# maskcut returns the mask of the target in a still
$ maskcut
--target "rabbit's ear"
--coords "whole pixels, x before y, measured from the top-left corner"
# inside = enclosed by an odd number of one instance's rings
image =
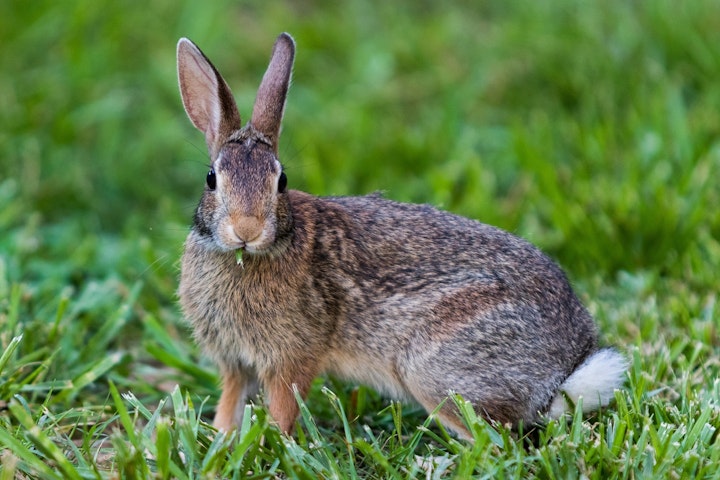
[[[279,133],[284,110],[286,97],[290,82],[295,52],[295,42],[289,34],[283,32],[277,39],[274,45],[269,65],[260,85],[255,102],[250,122],[254,128],[260,132],[270,140],[275,151],[277,153]]]
[[[193,125],[205,134],[206,141],[212,158],[216,156],[220,148],[229,135],[241,127],[241,119],[231,91],[222,77],[212,64],[197,46],[186,38],[181,38],[177,45],[177,58],[178,78],[181,95],[185,110]]]

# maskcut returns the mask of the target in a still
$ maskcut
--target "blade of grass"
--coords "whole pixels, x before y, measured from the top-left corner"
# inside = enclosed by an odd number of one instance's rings
[[[8,345],[4,350],[2,356],[0,356],[0,374],[2,374],[6,366],[10,360],[13,354],[22,340],[23,335],[19,335],[12,338]]]
[[[70,399],[79,394],[80,390],[93,383],[99,378],[122,362],[123,355],[120,351],[105,356],[99,361],[93,364],[84,372],[72,379],[72,388],[65,390],[56,396],[55,399],[59,403]]]
[[[394,467],[386,456],[380,451],[379,447],[369,443],[363,439],[359,439],[354,442],[355,447],[363,453],[367,457],[372,460],[381,467],[384,472],[391,478],[395,479],[399,479],[403,478],[400,472]]]
[[[342,421],[345,441],[348,454],[348,462],[346,466],[349,470],[349,474],[350,478],[355,479],[357,478],[357,472],[355,462],[355,453],[353,447],[353,439],[349,423],[343,407],[337,396],[329,389],[323,386],[322,393],[329,398],[332,407],[335,409],[336,413]]]
[[[166,326],[161,324],[155,316],[150,313],[143,318],[143,327],[146,333],[146,337],[152,339],[152,341],[160,344],[161,349],[169,355],[180,359],[181,358],[185,361],[190,361],[186,358],[186,354],[181,350],[177,341],[168,335],[168,330]]]
[[[14,283],[11,288],[10,295],[10,300],[8,312],[5,321],[6,324],[3,330],[7,332],[11,335],[15,335],[20,315],[20,304],[22,296],[22,284]]]
[[[71,462],[67,459],[64,453],[60,449],[35,422],[29,412],[16,401],[11,401],[9,408],[15,419],[26,429],[28,437],[33,443],[36,448],[56,464],[62,473],[63,478],[80,480],[82,477]]]
[[[61,298],[56,311],[55,319],[53,323],[52,327],[48,335],[48,344],[53,345],[55,344],[58,331],[60,323],[66,311],[69,304],[69,298],[64,295]]]
[[[54,479],[63,480],[62,474],[57,473],[47,466],[43,459],[29,449],[26,444],[10,434],[6,429],[0,427],[0,444],[11,450],[15,456],[24,462],[19,465],[19,469],[30,475],[36,475],[46,479]]]
[[[132,312],[132,307],[136,302],[142,288],[143,282],[136,282],[132,287],[126,298],[122,303],[93,336],[85,343],[86,347],[81,354],[81,358],[96,358],[97,352],[106,350],[108,346],[117,338],[119,332],[127,323]]]
[[[131,444],[137,447],[139,444],[135,431],[135,426],[121,397],[112,379],[108,381],[109,390],[113,400],[118,417],[128,437]]]
[[[155,452],[155,463],[159,477],[163,479],[170,478],[170,462],[171,464],[170,454],[173,448],[169,422],[163,419],[156,423]]]
[[[217,376],[199,366],[191,360],[184,360],[171,354],[159,346],[147,341],[144,345],[145,350],[156,359],[166,365],[175,368],[188,374],[202,384],[205,389],[216,389],[218,382]]]

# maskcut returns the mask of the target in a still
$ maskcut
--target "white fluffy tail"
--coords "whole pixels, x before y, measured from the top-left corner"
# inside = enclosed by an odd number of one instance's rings
[[[566,397],[576,404],[581,397],[583,412],[593,411],[609,403],[614,397],[614,391],[621,387],[628,364],[627,359],[614,349],[603,349],[595,352],[586,359],[566,380],[560,387],[560,391],[554,399],[548,412],[549,417],[558,418],[570,410]]]

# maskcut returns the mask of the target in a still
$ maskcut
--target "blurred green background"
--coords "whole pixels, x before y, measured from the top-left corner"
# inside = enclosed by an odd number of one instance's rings
[[[2,231],[22,236],[30,227],[41,233],[20,252],[60,261],[98,233],[111,235],[111,242],[149,242],[170,255],[176,254],[204,180],[207,160],[202,136],[193,130],[182,109],[176,87],[174,49],[180,35],[194,39],[224,74],[235,94],[243,114],[248,115],[275,36],[282,31],[292,32],[299,47],[280,149],[292,186],[316,194],[362,194],[381,189],[393,199],[429,203],[512,230],[536,242],[577,275],[644,269],[684,272],[688,262],[709,260],[698,250],[703,239],[718,237],[718,137],[720,125],[720,5],[715,2],[626,1],[344,2],[173,2],[7,1],[0,5],[0,194]]]

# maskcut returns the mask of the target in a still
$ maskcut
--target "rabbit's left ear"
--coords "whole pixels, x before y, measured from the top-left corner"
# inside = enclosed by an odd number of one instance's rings
[[[204,133],[212,161],[215,159],[222,145],[230,135],[241,127],[241,119],[232,94],[227,84],[217,70],[197,46],[186,38],[181,38],[177,45],[177,58],[178,78],[182,100],[187,114],[194,126]]]
[[[295,53],[295,42],[289,34],[283,32],[277,39],[274,45],[269,65],[258,90],[250,122],[252,126],[270,140],[275,153],[277,154],[279,134],[288,90],[290,82]]]

